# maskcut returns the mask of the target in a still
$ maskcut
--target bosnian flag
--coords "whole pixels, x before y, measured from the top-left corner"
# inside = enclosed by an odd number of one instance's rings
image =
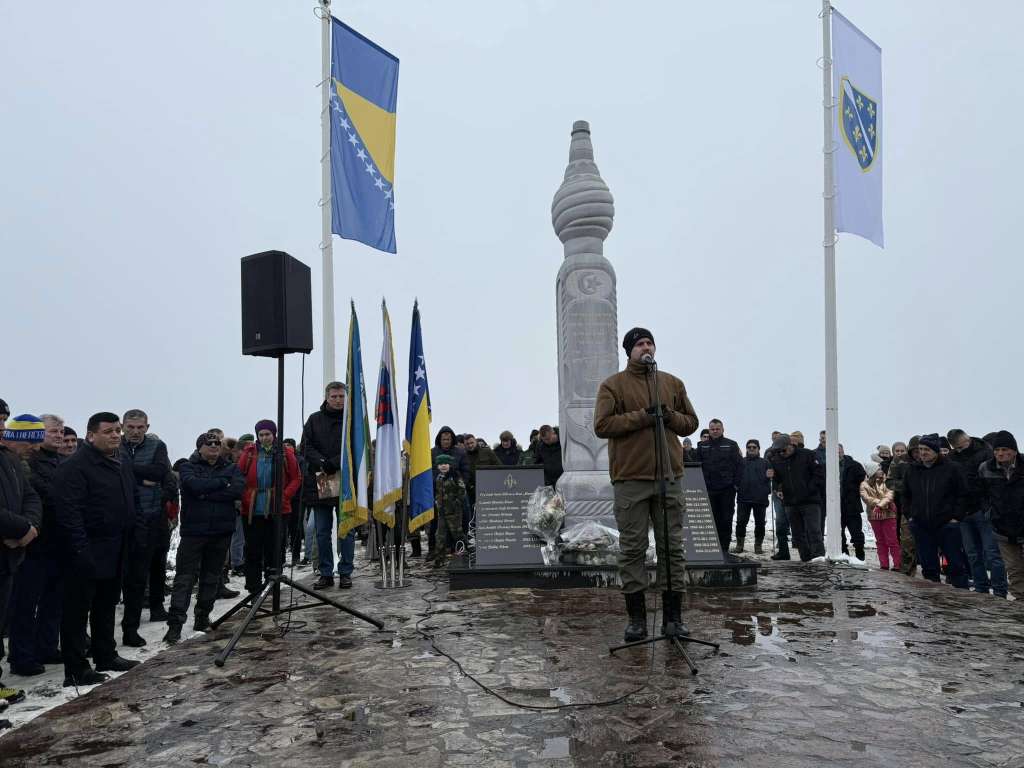
[[[409,371],[406,428],[404,445],[409,461],[408,530],[412,532],[434,520],[434,494],[430,434],[431,413],[428,381],[423,346],[420,315],[417,302],[414,303],[409,358]]]
[[[393,529],[395,522],[395,505],[402,497],[403,484],[401,458],[402,435],[400,429],[395,396],[395,367],[391,325],[386,303],[382,302],[383,324],[383,340],[376,401],[376,439],[373,481],[373,518]]]

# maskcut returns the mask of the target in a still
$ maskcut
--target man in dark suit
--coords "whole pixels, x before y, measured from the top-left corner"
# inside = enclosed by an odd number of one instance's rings
[[[121,424],[117,414],[102,411],[89,418],[85,443],[77,452],[59,465],[53,478],[58,536],[64,551],[66,573],[61,636],[62,653],[65,667],[65,686],[91,685],[105,680],[104,671],[127,671],[140,663],[118,656],[114,637],[115,613],[121,585],[126,548],[135,526],[139,507],[138,491],[131,465],[120,460]],[[96,668],[92,669],[87,659],[86,626],[91,630],[92,653]]]

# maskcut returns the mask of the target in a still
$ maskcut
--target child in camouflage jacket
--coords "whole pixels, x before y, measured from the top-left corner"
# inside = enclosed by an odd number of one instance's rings
[[[448,543],[449,537],[455,546],[464,541],[464,534],[462,526],[462,514],[466,496],[466,488],[462,480],[450,471],[454,461],[450,455],[441,453],[436,456],[435,463],[438,473],[436,477],[434,490],[435,502],[434,506],[438,522],[435,539],[434,567],[441,567],[447,564],[448,557]]]

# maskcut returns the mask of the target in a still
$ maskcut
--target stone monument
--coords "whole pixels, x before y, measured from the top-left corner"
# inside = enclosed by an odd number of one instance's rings
[[[557,484],[566,501],[566,526],[591,518],[614,527],[613,492],[608,473],[607,442],[594,434],[593,415],[599,384],[618,370],[618,349],[616,279],[611,263],[603,256],[603,243],[613,227],[614,200],[595,163],[589,124],[585,121],[575,121],[572,130],[569,157],[563,183],[556,192],[551,207],[554,231],[564,245],[564,258],[556,280],[559,400],[559,426],[564,472]]]

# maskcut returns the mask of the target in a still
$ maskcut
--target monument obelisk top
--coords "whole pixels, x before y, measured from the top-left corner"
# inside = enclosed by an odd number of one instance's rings
[[[551,209],[553,226],[556,234],[565,246],[565,255],[584,252],[603,255],[603,243],[612,229],[614,214],[614,200],[595,163],[589,123],[579,119],[573,124],[568,163],[562,184],[555,194]]]
[[[593,434],[593,414],[599,384],[618,369],[616,276],[611,264],[603,255],[604,242],[613,227],[614,200],[595,163],[589,123],[577,120],[573,125],[568,162],[563,182],[554,195],[551,208],[553,229],[563,245],[564,256],[556,281],[560,437],[564,472],[557,484],[566,501],[567,524],[588,519],[614,524],[613,495],[608,473],[607,442]]]

